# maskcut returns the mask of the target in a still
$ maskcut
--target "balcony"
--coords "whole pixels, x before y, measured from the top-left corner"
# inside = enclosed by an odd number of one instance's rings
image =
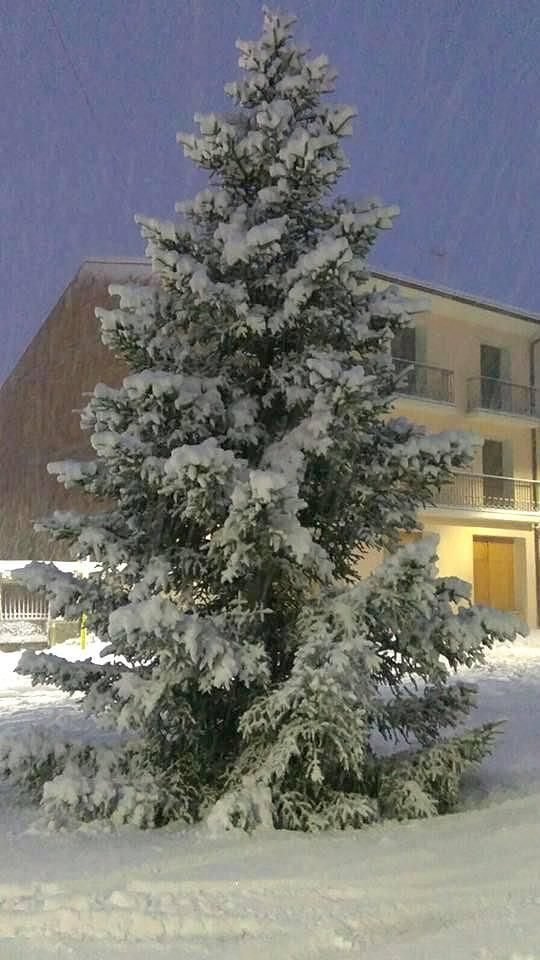
[[[445,485],[437,496],[437,506],[447,506],[462,509],[484,511],[488,510],[511,511],[540,514],[540,481],[527,480],[483,474],[459,473],[451,484]]]
[[[514,417],[524,417],[530,419],[540,419],[540,406],[536,390],[528,386],[524,386],[498,379],[486,377],[470,378],[467,382],[467,413],[486,413],[504,414]]]
[[[454,404],[454,376],[453,371],[427,365],[400,358],[393,358],[394,367],[399,380],[395,391],[400,395],[433,402]]]

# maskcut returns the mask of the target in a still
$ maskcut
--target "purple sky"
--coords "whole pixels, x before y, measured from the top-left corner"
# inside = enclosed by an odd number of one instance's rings
[[[6,375],[86,256],[141,256],[144,250],[132,214],[173,217],[175,201],[190,196],[201,182],[175,142],[177,129],[192,129],[192,113],[222,108],[222,84],[237,75],[235,39],[258,36],[262,17],[258,0],[0,0],[0,265],[3,354],[0,360],[0,380]],[[326,52],[339,71],[336,99],[357,106],[360,115],[348,147],[352,168],[341,188],[350,194],[376,194],[402,207],[396,229],[384,236],[373,256],[375,266],[540,312],[540,0],[290,0],[280,6],[299,15],[298,39],[310,42],[314,53]]]

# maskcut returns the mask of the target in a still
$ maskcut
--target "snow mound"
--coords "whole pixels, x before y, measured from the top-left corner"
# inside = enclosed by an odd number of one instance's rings
[[[539,960],[540,890],[537,851],[540,846],[540,752],[537,744],[540,715],[540,650],[525,646],[499,648],[472,677],[480,683],[480,720],[509,719],[493,755],[478,771],[481,807],[430,821],[386,824],[357,832],[309,836],[279,832],[212,836],[206,830],[108,831],[94,827],[52,834],[29,827],[35,815],[6,791],[0,792],[0,957],[4,960],[40,960],[51,957],[106,960],[214,960],[274,960],[339,960],[344,956],[368,960]],[[85,720],[70,699],[50,688],[33,687],[13,673],[19,654],[0,653],[0,733],[13,724],[57,723],[72,735]],[[54,653],[75,660],[82,654],[75,643],[56,646]],[[83,654],[99,662],[103,646],[93,639]]]

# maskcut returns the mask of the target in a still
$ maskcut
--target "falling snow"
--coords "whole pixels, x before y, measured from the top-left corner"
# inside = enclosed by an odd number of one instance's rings
[[[163,145],[171,139],[170,104],[175,112],[175,129],[189,129],[194,112],[215,102],[221,77],[230,75],[235,37],[253,35],[259,21],[261,4],[243,0],[228,5],[206,0],[189,3],[180,22],[171,19],[168,6],[141,0],[137,7],[137,30],[131,29],[127,4],[114,4],[99,18],[93,6],[55,2],[53,20],[42,3],[30,17],[27,4],[11,4],[3,22],[0,72],[3,106],[0,116],[0,141],[7,146],[0,159],[4,223],[9,225],[9,238],[0,261],[4,313],[3,348],[0,377],[5,376],[85,256],[141,256],[140,238],[132,220],[132,209],[170,209],[178,196],[190,196],[203,183]],[[368,185],[403,206],[402,227],[383,241],[377,265],[391,272],[539,312],[540,292],[536,263],[540,239],[540,192],[537,187],[538,127],[534,118],[540,79],[538,4],[494,5],[488,18],[481,4],[348,3],[344,0],[295,0],[294,9],[309,36],[324,37],[325,47],[361,117],[347,146],[352,165],[344,188],[349,195],[361,195]],[[283,121],[276,104],[262,124],[278,124]]]

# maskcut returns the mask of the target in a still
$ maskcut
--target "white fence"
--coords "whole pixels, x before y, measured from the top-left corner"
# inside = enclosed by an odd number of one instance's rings
[[[50,622],[50,610],[48,600],[40,594],[32,593],[22,586],[11,579],[13,572],[26,566],[31,561],[0,561],[0,622]],[[97,569],[98,565],[88,561],[56,562],[55,566],[61,571],[70,572],[83,577],[87,576],[93,571]]]
[[[50,616],[48,599],[40,594],[30,592],[22,586],[4,581],[0,586],[0,621],[12,622],[17,621],[48,621]]]

